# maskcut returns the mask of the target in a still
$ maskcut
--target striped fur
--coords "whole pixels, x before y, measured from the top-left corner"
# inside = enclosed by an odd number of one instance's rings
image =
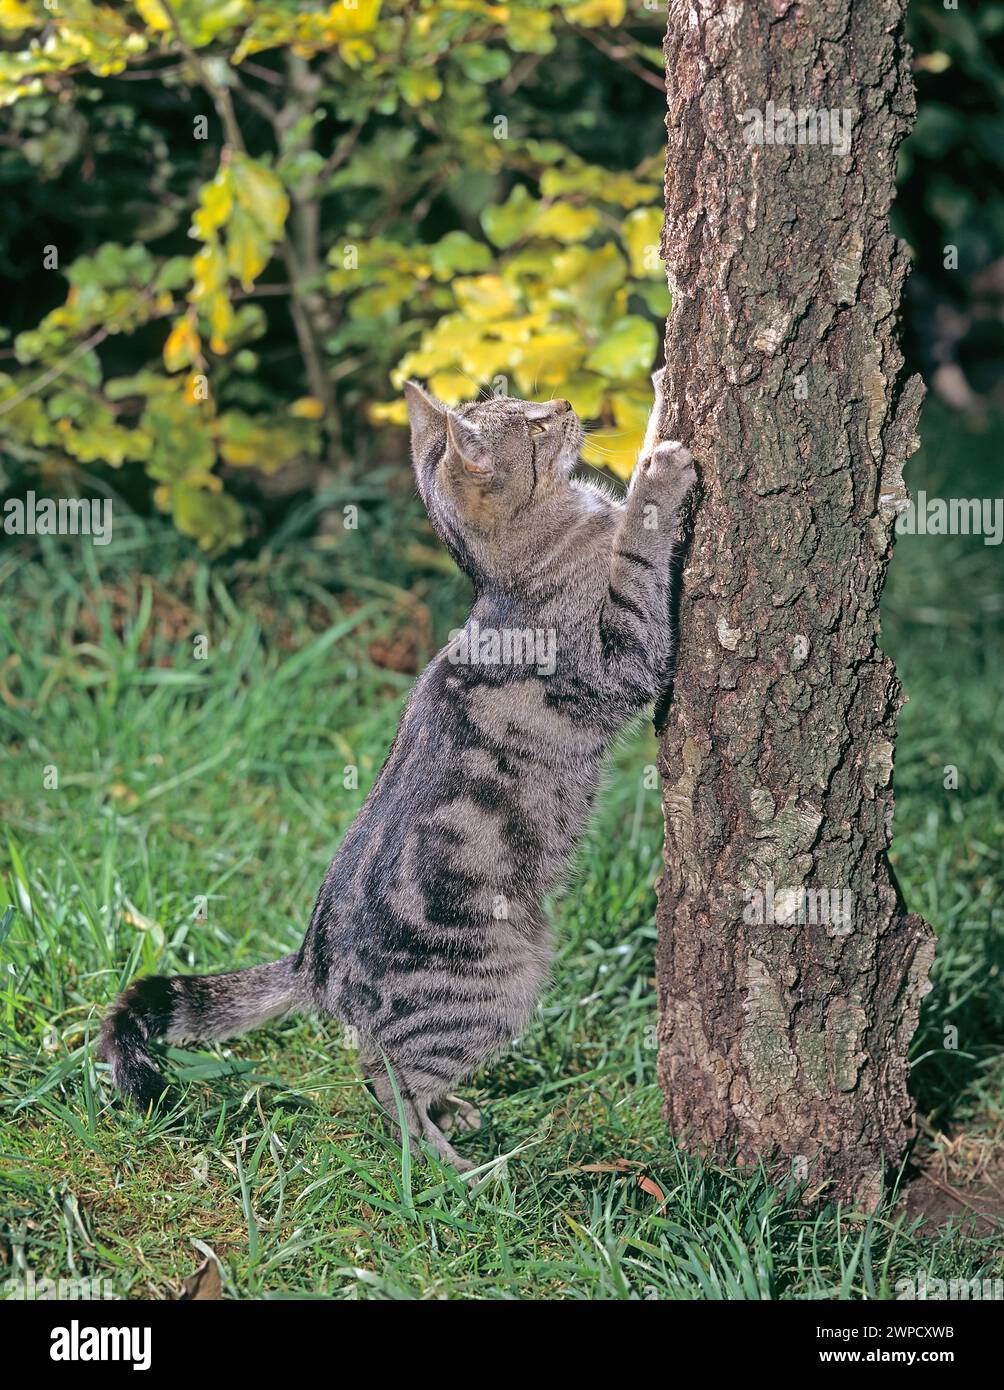
[[[536,632],[555,636],[553,670],[522,659],[505,664],[478,647],[458,662],[454,646],[439,653],[415,684],[386,762],[324,879],[303,945],[297,953],[273,964],[218,976],[141,979],[123,994],[106,1017],[103,1046],[117,1085],[144,1107],[166,1086],[148,1054],[150,1040],[227,1037],[291,1009],[313,1009],[359,1030],[363,1071],[390,1114],[395,1108],[384,1057],[393,1069],[410,1131],[462,1170],[469,1166],[443,1135],[450,1121],[470,1126],[477,1116],[449,1093],[522,1031],[546,986],[551,948],[543,901],[562,879],[597,792],[605,751],[616,732],[664,686],[671,658],[668,616],[670,551],[680,504],[695,477],[688,452],[679,445],[656,445],[641,459],[623,502],[571,476],[584,437],[579,421],[564,400],[535,404],[499,397],[449,411],[412,383],[407,386],[417,484],[436,532],[474,584],[475,597],[465,634]]]

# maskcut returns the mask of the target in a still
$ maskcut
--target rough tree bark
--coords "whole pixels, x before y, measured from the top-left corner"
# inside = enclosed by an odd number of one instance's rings
[[[901,468],[912,450],[923,391],[919,377],[903,382],[894,329],[907,258],[889,231],[897,147],[913,121],[913,88],[901,30],[906,0],[668,0],[666,221],[662,248],[674,301],[666,338],[668,401],[662,434],[692,447],[702,480],[681,582],[678,658],[672,705],[661,738],[667,854],[659,905],[660,1076],[672,1131],[700,1150],[809,1177],[811,1187],[873,1206],[913,1131],[907,1056],[934,951],[931,929],[904,907],[886,858],[893,812],[892,769],[896,716],[903,699],[892,661],[878,648],[879,606],[897,513],[908,501]],[[845,109],[854,115],[843,153]]]

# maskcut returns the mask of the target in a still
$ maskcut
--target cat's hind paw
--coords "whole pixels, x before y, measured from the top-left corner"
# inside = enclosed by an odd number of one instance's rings
[[[430,1116],[438,1127],[446,1134],[455,1129],[459,1132],[473,1132],[481,1128],[482,1122],[482,1115],[472,1104],[456,1096],[449,1095],[430,1109]]]

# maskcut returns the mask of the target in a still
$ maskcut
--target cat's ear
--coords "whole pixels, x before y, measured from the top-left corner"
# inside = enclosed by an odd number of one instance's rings
[[[447,411],[448,456],[461,466],[467,476],[477,482],[488,482],[493,478],[495,469],[490,447],[478,429],[453,411]]]
[[[437,439],[444,440],[446,425],[446,408],[426,392],[416,381],[406,381],[404,388],[410,423],[413,458],[417,468],[425,459],[431,446]]]

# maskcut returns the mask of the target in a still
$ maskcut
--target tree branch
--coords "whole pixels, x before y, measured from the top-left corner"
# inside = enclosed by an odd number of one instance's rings
[[[224,86],[219,86],[213,82],[201,57],[185,38],[171,0],[159,0],[169,20],[181,50],[197,74],[198,80],[212,100],[225,131],[227,142],[231,148],[241,153],[246,153],[245,143],[235,114],[229,90]]]
[[[110,331],[110,326],[104,325],[46,371],[18,391],[15,395],[0,403],[0,416],[5,415],[23,401],[36,394],[64,373],[73,362],[104,341]]]

